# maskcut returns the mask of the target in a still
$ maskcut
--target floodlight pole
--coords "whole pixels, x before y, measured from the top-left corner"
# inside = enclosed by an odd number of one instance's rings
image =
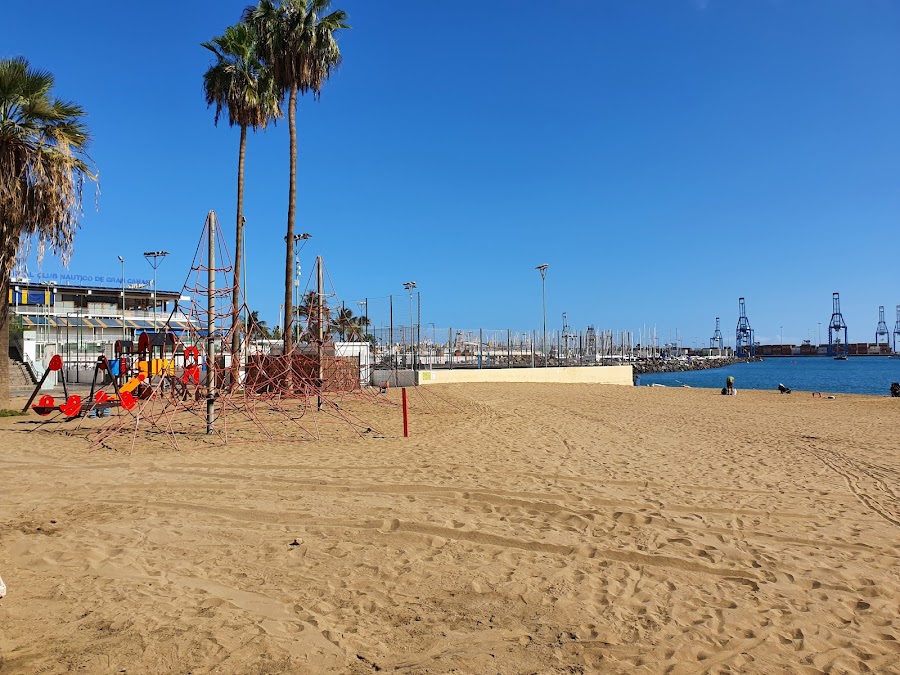
[[[413,332],[414,318],[412,306],[412,302],[413,290],[417,287],[417,283],[414,280],[403,284],[404,289],[408,291],[409,295],[410,317],[410,338],[411,360],[414,371],[415,369],[415,352],[413,344]]]
[[[549,266],[548,264],[541,264],[535,268],[540,272],[542,283],[542,298],[543,320],[543,327],[542,348],[544,352],[544,367],[548,367],[548,354],[546,342],[546,305],[545,282],[546,272]]]
[[[122,278],[121,282],[122,288],[122,341],[123,343],[122,348],[124,351],[124,343],[126,340],[126,308],[125,291],[126,287],[125,276],[125,262],[124,257],[120,255],[118,258],[122,265]]]
[[[158,331],[157,322],[157,285],[156,281],[157,275],[157,269],[162,260],[168,255],[168,251],[156,251],[154,252],[145,252],[143,255],[153,269],[154,273],[153,282],[153,322],[154,332]]]
[[[293,314],[294,311],[299,312],[299,294],[300,276],[301,270],[299,254],[308,239],[313,236],[309,233],[303,233],[294,235],[293,240],[295,271],[294,284],[294,307],[291,318],[291,328],[294,339],[294,344],[299,341],[299,320],[294,327]],[[297,242],[303,241],[298,250],[297,246]],[[287,236],[284,237],[285,241],[287,241]]]

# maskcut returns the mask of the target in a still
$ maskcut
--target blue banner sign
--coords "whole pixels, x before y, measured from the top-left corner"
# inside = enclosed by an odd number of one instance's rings
[[[59,284],[72,283],[83,285],[96,284],[96,285],[105,284],[122,284],[122,277],[114,276],[107,276],[102,274],[96,275],[86,275],[77,273],[65,272],[59,273],[37,273],[37,280],[40,282],[55,282]],[[127,278],[126,276],[125,283],[130,286],[145,286],[149,287],[152,283],[152,279],[138,278],[137,277]]]

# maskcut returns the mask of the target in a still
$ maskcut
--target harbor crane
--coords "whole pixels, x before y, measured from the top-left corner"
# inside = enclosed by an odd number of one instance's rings
[[[838,292],[833,292],[833,313],[828,328],[829,343],[828,352],[828,356],[842,356],[846,357],[848,354],[847,329],[847,324],[845,323],[840,310],[840,301]],[[843,344],[841,341],[840,331],[843,331]]]
[[[721,352],[723,345],[723,337],[720,328],[720,318],[716,316],[716,325],[713,337],[710,340],[710,349],[717,349]]]
[[[885,319],[884,306],[879,306],[879,319],[876,330],[875,337],[875,341],[876,345],[881,344],[890,345],[889,333]]]
[[[893,351],[897,354],[897,337],[900,336],[900,305],[896,305],[896,321],[895,326],[893,332]]]
[[[735,351],[737,356],[741,357],[754,355],[754,349],[753,332],[746,314],[745,298],[741,297],[739,300],[739,317],[735,333]]]

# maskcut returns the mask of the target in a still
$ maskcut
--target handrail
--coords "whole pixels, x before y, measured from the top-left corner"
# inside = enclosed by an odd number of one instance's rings
[[[35,384],[39,381],[40,377],[37,371],[37,367],[33,360],[31,359],[29,355],[23,352],[23,363],[28,371],[33,383]]]
[[[16,349],[20,355],[25,355],[24,346],[24,337],[22,334],[10,335],[10,346]]]

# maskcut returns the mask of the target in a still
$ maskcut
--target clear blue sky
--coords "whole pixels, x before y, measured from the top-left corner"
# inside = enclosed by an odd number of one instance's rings
[[[874,341],[878,305],[885,305],[890,330],[900,298],[897,280],[900,155],[900,5],[890,0],[647,0],[498,1],[465,4],[414,0],[339,0],[354,27],[339,37],[345,62],[317,103],[306,97],[299,106],[298,231],[314,234],[303,252],[305,276],[321,253],[338,296],[348,302],[396,294],[399,321],[409,317],[402,282],[416,280],[422,293],[422,326],[540,329],[541,317],[539,263],[547,263],[547,326],[558,329],[565,310],[572,326],[636,330],[655,323],[664,341],[677,329],[686,344],[708,342],[718,315],[732,342],[739,296],[746,296],[749,319],[761,342],[799,342],[828,324],[832,291],[839,291],[851,341]],[[0,57],[20,55],[56,76],[56,93],[85,107],[93,136],[92,154],[101,172],[99,211],[89,198],[70,271],[118,275],[118,254],[127,257],[127,275],[151,276],[142,251],[167,248],[172,254],[159,268],[159,288],[182,286],[208,209],[214,209],[233,238],[238,130],[214,123],[202,97],[201,79],[211,56],[199,45],[238,20],[245,2],[209,0],[167,8],[149,3],[98,4],[51,1],[19,4],[0,22]],[[287,124],[249,137],[245,210],[248,226],[249,304],[275,325],[282,294],[288,167]]]

